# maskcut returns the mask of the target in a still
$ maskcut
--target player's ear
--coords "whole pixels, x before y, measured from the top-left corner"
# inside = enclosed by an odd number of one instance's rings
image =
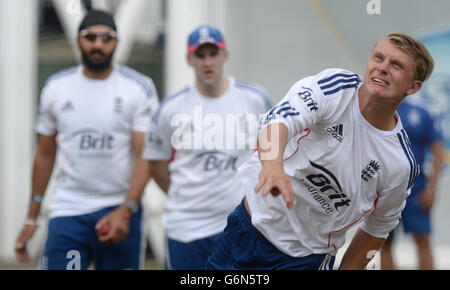
[[[229,53],[227,49],[223,49],[224,56],[225,60],[225,62],[228,61],[229,55]]]
[[[83,49],[82,48],[81,43],[81,36],[78,36],[77,39],[77,45],[79,50]]]
[[[414,94],[419,91],[422,87],[423,82],[418,80],[415,80],[410,87],[406,92],[406,95],[410,95]]]
[[[192,66],[192,57],[191,53],[187,53],[186,56],[186,61],[188,64],[188,65]]]

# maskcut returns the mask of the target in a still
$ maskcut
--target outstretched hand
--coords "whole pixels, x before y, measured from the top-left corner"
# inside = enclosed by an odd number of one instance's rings
[[[289,178],[284,171],[282,162],[270,161],[264,161],[262,169],[259,175],[259,179],[257,184],[255,188],[255,192],[258,193],[262,190],[262,196],[267,196],[270,192],[274,197],[282,194],[283,198],[286,203],[288,208],[291,209],[294,203],[294,196],[292,186]]]

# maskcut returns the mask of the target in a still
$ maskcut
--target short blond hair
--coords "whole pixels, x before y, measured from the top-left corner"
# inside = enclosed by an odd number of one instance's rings
[[[414,78],[417,80],[424,81],[428,79],[432,73],[434,68],[434,61],[431,55],[425,46],[418,40],[404,33],[398,32],[394,32],[380,38],[375,45],[376,46],[380,40],[385,39],[389,40],[398,48],[412,57],[415,61],[416,65]]]

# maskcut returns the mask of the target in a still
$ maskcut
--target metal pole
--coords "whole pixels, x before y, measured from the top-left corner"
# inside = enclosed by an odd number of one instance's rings
[[[80,58],[80,53],[77,46],[76,40],[78,32],[77,30],[80,23],[81,23],[82,19],[86,12],[84,6],[80,0],[52,0],[54,6],[56,10],[65,32],[67,38],[76,58],[79,60]]]
[[[127,62],[135,41],[142,19],[148,16],[152,2],[147,0],[122,0],[115,14],[115,19],[118,27],[119,39],[117,50],[115,54],[115,61],[118,63],[123,64]]]
[[[92,0],[92,6],[96,9],[104,10],[106,11],[113,12],[111,5],[111,1],[105,0]]]
[[[37,74],[36,63],[37,41],[37,20],[38,2],[34,0],[25,0],[21,1],[0,1],[0,33],[3,37],[0,46],[0,179],[0,258],[4,260],[14,260],[14,243],[25,217],[30,195],[30,188],[32,151],[35,141],[33,131],[36,107],[36,86]]]
[[[210,1],[206,0],[167,0],[167,18],[166,35],[165,62],[165,91],[166,95],[171,94],[179,90],[195,79],[191,68],[187,65],[186,60],[187,40],[189,33],[199,25],[206,24],[210,24]]]

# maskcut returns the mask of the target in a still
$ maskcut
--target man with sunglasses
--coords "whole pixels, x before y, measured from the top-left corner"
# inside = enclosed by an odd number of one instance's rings
[[[92,260],[96,269],[140,269],[143,259],[140,199],[146,182],[149,178],[147,164],[141,157],[145,135],[153,111],[158,104],[157,94],[151,79],[126,67],[111,65],[118,40],[116,26],[112,15],[93,9],[85,17],[79,27],[78,44],[82,58],[82,65],[57,73],[48,80],[42,92],[37,131],[40,135],[35,157],[32,176],[32,195],[27,218],[16,243],[16,256],[21,261],[30,261],[26,246],[28,241],[33,235],[44,194],[55,164],[55,188],[49,207],[49,218],[48,235],[41,263],[42,269],[87,269]]]

